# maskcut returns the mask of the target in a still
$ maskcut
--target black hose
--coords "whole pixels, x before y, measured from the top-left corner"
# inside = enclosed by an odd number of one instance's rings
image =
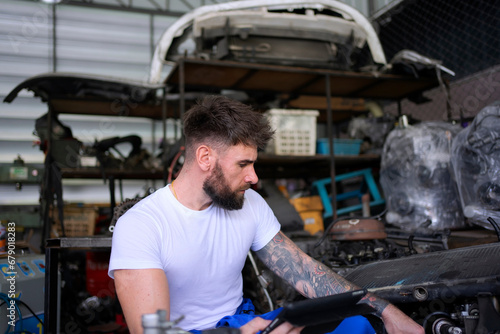
[[[493,227],[494,228],[497,235],[498,240],[500,243],[500,229],[497,223],[493,218],[489,217],[487,218],[488,222],[490,222]]]
[[[409,236],[408,241],[408,246],[410,254],[412,254],[412,255],[417,253],[417,252],[414,247],[413,245],[413,241],[415,236],[413,234]]]

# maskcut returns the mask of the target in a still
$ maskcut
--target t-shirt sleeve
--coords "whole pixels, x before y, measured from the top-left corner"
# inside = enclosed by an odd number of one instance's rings
[[[257,251],[263,248],[280,230],[281,226],[276,217],[274,213],[265,200],[256,192],[252,192],[251,199],[256,208],[257,215],[258,225],[255,237],[251,247],[252,251]]]
[[[153,217],[147,215],[133,210],[125,213],[117,222],[113,233],[111,253],[108,274],[111,278],[114,278],[114,271],[118,269],[163,269],[160,253],[161,253],[161,232]]]

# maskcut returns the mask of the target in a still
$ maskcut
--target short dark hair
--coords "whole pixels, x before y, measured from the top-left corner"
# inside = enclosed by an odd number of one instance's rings
[[[241,144],[249,146],[255,146],[259,149],[264,149],[274,133],[266,117],[261,113],[254,110],[248,105],[221,95],[209,95],[204,97],[200,100],[186,112],[183,118],[184,135],[186,142],[186,149],[188,150],[198,143],[205,142],[220,148]]]

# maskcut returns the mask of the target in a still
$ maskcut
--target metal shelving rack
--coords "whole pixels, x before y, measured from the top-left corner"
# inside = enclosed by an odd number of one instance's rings
[[[328,138],[329,142],[333,142],[333,115],[331,101],[333,97],[362,98],[380,100],[392,100],[399,101],[408,96],[417,94],[440,85],[437,78],[418,78],[407,76],[369,72],[356,72],[288,66],[214,60],[208,60],[180,58],[165,80],[165,85],[179,94],[179,114],[183,114],[185,110],[185,96],[187,91],[209,91],[226,89],[251,93],[269,93],[284,94],[288,96],[323,96],[326,101],[326,121]],[[331,179],[334,180],[336,175],[336,159],[332,144],[330,145],[329,166]],[[336,190],[332,184],[332,206],[335,219],[336,207]]]
[[[49,130],[54,114],[81,114],[94,115],[144,117],[163,120],[163,131],[164,137],[166,132],[165,124],[167,117],[181,117],[185,111],[187,98],[194,92],[201,94],[219,92],[223,89],[237,90],[249,93],[269,92],[291,96],[323,96],[326,100],[326,121],[329,140],[333,140],[333,116],[331,102],[331,97],[344,97],[395,100],[399,101],[405,97],[431,89],[439,85],[437,78],[418,78],[388,74],[351,72],[297,67],[226,61],[204,60],[183,58],[178,60],[162,85],[151,85],[82,75],[77,77],[58,73],[52,73],[31,78],[20,84],[5,98],[4,102],[11,102],[22,89],[29,89],[49,105]],[[98,249],[111,248],[111,238],[93,237],[82,238],[59,238],[46,240],[45,315],[45,333],[57,333],[57,283],[58,255],[61,249],[75,248]],[[265,154],[259,157],[259,163],[272,176],[271,168],[278,165],[305,170],[310,166],[328,165],[330,177],[334,180],[336,172],[335,164],[355,163],[366,164],[377,162],[377,157],[372,156],[360,157],[336,157],[332,149],[329,156],[295,157],[270,156]],[[165,176],[165,171],[132,173],[107,171],[110,178],[145,178],[160,179]],[[83,169],[64,169],[64,177],[85,178],[101,178],[101,173],[95,170]],[[49,141],[48,158],[44,166],[47,172],[46,181],[53,177]],[[92,93],[96,87],[103,87],[111,94],[98,95]],[[46,206],[44,220],[44,230],[48,231],[49,220]],[[110,108],[110,103],[116,103],[124,108]],[[132,100],[136,108],[126,108]],[[336,212],[336,202],[332,201],[333,212]],[[335,198],[335,187],[332,187],[332,198]]]

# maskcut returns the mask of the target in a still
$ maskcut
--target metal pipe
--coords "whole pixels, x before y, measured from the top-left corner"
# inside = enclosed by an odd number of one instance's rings
[[[52,55],[52,71],[56,73],[57,67],[57,43],[56,24],[56,20],[57,22],[56,15],[56,5],[52,4]]]
[[[331,183],[331,202],[333,217],[334,221],[337,217],[336,189],[335,178],[336,174],[335,167],[335,161],[333,137],[333,122],[331,102],[331,92],[330,75],[326,73],[325,78],[325,86],[327,102],[327,129],[330,151],[330,174],[332,182]]]
[[[267,290],[265,283],[264,284],[265,279],[260,274],[255,260],[250,250],[247,255],[257,276],[259,282],[265,295],[269,305],[270,309],[270,311],[274,311],[274,306],[271,298]]]
[[[166,134],[167,136],[167,126],[166,122],[167,116],[167,89],[166,84],[163,88],[162,93],[162,129],[163,154],[162,156],[163,168],[163,176],[164,186],[167,185],[167,180],[169,172],[168,173],[167,158],[167,154],[168,152]]]

